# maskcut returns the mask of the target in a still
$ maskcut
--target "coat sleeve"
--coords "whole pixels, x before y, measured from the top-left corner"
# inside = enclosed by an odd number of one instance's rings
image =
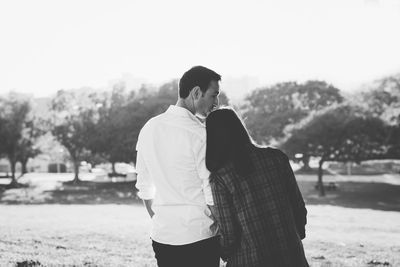
[[[301,239],[304,239],[306,235],[305,232],[305,226],[307,223],[307,210],[302,195],[300,191],[294,174],[290,164],[288,157],[284,153],[280,151],[280,160],[283,165],[281,169],[283,176],[286,177],[286,182],[288,193],[296,224],[296,228]]]
[[[210,181],[214,201],[214,205],[211,208],[212,213],[216,220],[218,224],[220,236],[220,248],[221,257],[225,262],[233,252],[238,242],[240,233],[237,222],[235,210],[233,204],[232,196],[226,187],[221,179],[212,175]]]

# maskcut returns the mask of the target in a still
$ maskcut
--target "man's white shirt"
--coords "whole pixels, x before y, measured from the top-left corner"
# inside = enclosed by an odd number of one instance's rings
[[[208,179],[210,174],[205,165],[206,139],[206,133],[205,126],[191,113],[187,109],[171,105],[167,111],[149,120],[142,129],[139,135],[136,150],[138,150],[136,168],[138,173],[136,187],[139,191],[138,196],[142,199],[153,199],[152,209],[155,213],[152,219],[152,225],[151,238],[156,242],[173,245],[182,245],[192,243],[215,236],[210,227],[213,223],[207,205],[213,205],[212,194]]]

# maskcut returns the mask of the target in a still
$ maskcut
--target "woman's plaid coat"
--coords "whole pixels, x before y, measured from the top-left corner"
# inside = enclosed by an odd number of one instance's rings
[[[228,164],[210,176],[210,182],[214,199],[214,205],[211,210],[217,221],[221,237],[221,257],[227,262],[227,267],[269,267],[303,267],[308,266],[301,241],[305,236],[305,230],[307,210],[287,157],[284,153],[277,149],[253,147],[250,155],[253,165],[253,170],[246,175],[239,175],[232,164]]]

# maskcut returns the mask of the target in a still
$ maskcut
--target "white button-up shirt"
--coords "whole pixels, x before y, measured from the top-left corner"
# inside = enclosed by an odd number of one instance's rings
[[[151,238],[156,242],[173,245],[183,245],[199,241],[216,235],[209,227],[213,224],[207,204],[213,205],[212,193],[209,183],[209,172],[205,166],[206,134],[205,126],[191,113],[187,109],[171,105],[166,112],[151,119],[147,122],[140,132],[137,144],[137,159],[136,168],[138,173],[136,187],[139,191],[138,196],[142,199],[153,199],[152,209],[155,213],[152,219],[152,225]]]

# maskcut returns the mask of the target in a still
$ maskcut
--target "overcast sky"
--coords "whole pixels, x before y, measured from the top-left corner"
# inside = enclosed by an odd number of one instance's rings
[[[243,93],[252,87],[290,80],[324,79],[344,90],[352,90],[364,83],[386,75],[400,72],[400,0],[310,0],[240,1],[228,0],[176,1],[68,0],[62,1],[52,0],[0,0],[0,95],[12,90],[31,93],[37,96],[47,96],[61,89],[79,88],[84,86],[103,87],[122,77],[138,84],[144,82],[158,84],[181,76],[184,71],[194,65],[204,65],[218,71],[227,82],[224,89],[229,94]],[[234,88],[236,81],[243,89]]]

